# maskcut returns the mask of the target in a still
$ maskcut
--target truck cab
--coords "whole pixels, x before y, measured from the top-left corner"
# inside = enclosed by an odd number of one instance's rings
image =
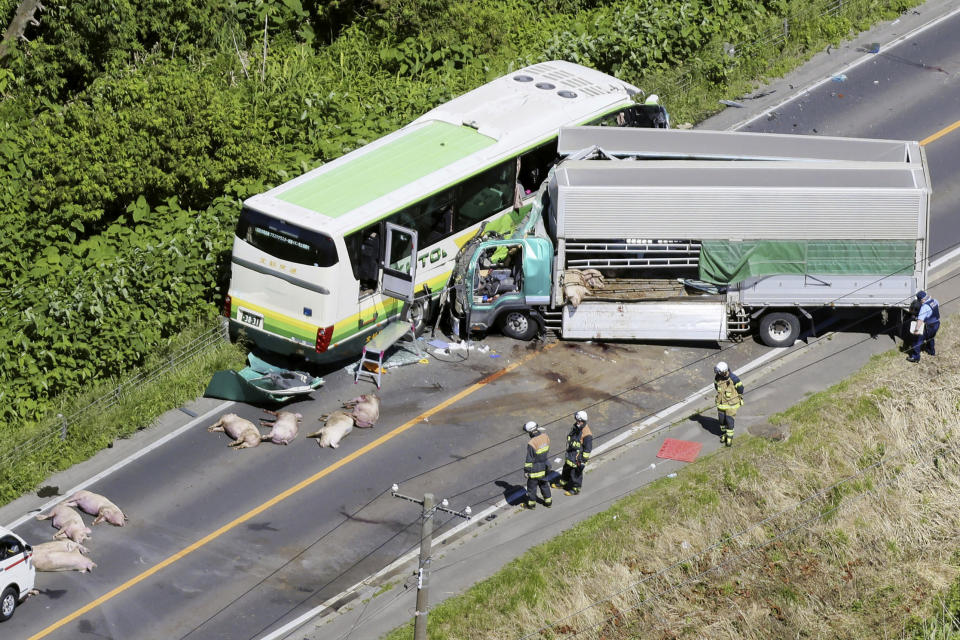
[[[458,300],[458,306],[467,323],[469,331],[484,332],[496,326],[508,337],[523,340],[530,340],[541,329],[541,321],[533,310],[534,307],[547,304],[551,294],[551,270],[554,251],[552,243],[543,236],[492,240],[479,243],[469,256],[462,298]]]
[[[5,528],[0,527],[0,623],[11,618],[17,605],[25,599],[34,587],[35,581],[35,569],[32,562],[33,550],[22,538]]]

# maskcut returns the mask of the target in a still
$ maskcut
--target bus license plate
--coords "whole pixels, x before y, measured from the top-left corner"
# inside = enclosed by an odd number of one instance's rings
[[[261,315],[253,313],[243,309],[239,309],[239,318],[241,322],[255,328],[262,328],[263,318]]]

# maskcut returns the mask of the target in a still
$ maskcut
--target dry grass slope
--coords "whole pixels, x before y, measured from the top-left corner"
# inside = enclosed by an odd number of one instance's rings
[[[876,358],[854,377],[772,419],[790,422],[791,438],[783,443],[740,437],[736,445],[690,467],[675,480],[659,481],[529,553],[486,582],[431,612],[430,638],[592,638],[610,640],[653,638],[769,639],[776,638],[901,638],[908,618],[927,614],[929,603],[958,576],[960,525],[960,443],[954,437],[958,430],[960,374],[960,330],[946,322],[938,339],[938,355],[913,366],[895,351]]]

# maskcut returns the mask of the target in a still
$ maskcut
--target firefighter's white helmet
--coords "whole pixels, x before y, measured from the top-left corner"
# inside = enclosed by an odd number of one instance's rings
[[[714,369],[716,374],[724,374],[728,372],[729,368],[726,362],[722,361],[717,363]]]
[[[575,413],[575,420],[581,422],[587,422],[588,418],[586,411],[580,410]]]
[[[539,431],[540,429],[539,425],[534,421],[529,421],[524,424],[523,429],[525,432],[531,434]]]

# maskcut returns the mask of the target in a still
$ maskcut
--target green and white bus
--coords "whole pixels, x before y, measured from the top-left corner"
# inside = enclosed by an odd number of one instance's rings
[[[360,351],[367,338],[403,312],[419,326],[429,318],[451,274],[457,252],[487,222],[486,229],[507,233],[517,225],[557,155],[557,137],[560,127],[588,124],[641,127],[668,127],[668,115],[653,96],[645,100],[638,88],[601,72],[564,61],[548,61],[506,75],[439,106],[404,127],[286,183],[244,201],[232,249],[231,279],[224,309],[233,335],[243,332],[259,348],[322,363],[353,356]]]

